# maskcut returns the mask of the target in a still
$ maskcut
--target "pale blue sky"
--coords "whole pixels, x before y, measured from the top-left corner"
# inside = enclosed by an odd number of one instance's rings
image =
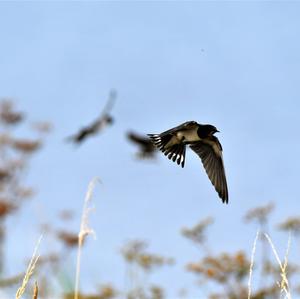
[[[87,184],[92,177],[99,176],[104,184],[95,191],[96,212],[92,216],[92,224],[97,233],[97,241],[89,242],[84,252],[83,285],[90,289],[94,283],[112,281],[122,288],[124,272],[117,251],[126,239],[141,238],[149,241],[151,250],[175,257],[179,261],[175,267],[158,272],[154,277],[167,287],[171,298],[175,297],[174,280],[178,288],[187,287],[198,291],[194,286],[195,277],[184,272],[184,263],[198,259],[197,250],[178,233],[183,226],[192,226],[199,220],[210,215],[217,219],[210,231],[210,239],[215,251],[234,251],[242,247],[249,252],[256,232],[255,226],[244,225],[240,219],[249,208],[273,201],[277,207],[272,217],[274,223],[299,213],[298,192],[300,163],[299,120],[300,34],[299,3],[291,2],[86,2],[0,2],[0,96],[13,97],[20,108],[28,112],[32,119],[45,119],[53,122],[55,129],[42,150],[33,162],[27,179],[38,191],[36,198],[27,205],[14,223],[9,245],[20,242],[19,247],[11,246],[9,257],[15,264],[10,271],[21,269],[24,256],[30,255],[37,236],[36,224],[45,219],[55,222],[57,212],[62,208],[73,208],[79,217]],[[139,163],[133,159],[135,148],[126,141],[124,133],[130,128],[142,133],[156,133],[170,128],[188,120],[214,124],[221,132],[218,136],[224,148],[224,159],[228,180],[230,198],[228,207],[222,204],[206,176],[201,163],[194,153],[188,151],[185,170],[160,155],[157,163]],[[95,118],[101,110],[112,87],[117,88],[119,95],[113,113],[117,122],[100,136],[91,139],[76,150],[63,142],[64,138]],[[282,234],[274,234],[274,241],[283,253],[287,238]],[[79,223],[75,222],[73,228],[77,230]]]

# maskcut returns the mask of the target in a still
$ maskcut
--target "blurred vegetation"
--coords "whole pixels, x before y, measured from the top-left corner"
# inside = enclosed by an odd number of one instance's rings
[[[32,198],[34,194],[34,189],[24,183],[26,174],[28,170],[31,157],[35,155],[41,148],[43,144],[45,135],[50,129],[50,124],[45,122],[30,123],[29,133],[30,137],[19,137],[16,130],[29,124],[25,113],[21,112],[16,109],[12,100],[3,98],[0,102],[0,272],[1,278],[0,285],[4,286],[15,282],[20,275],[18,273],[13,277],[7,278],[4,273],[5,265],[5,252],[4,252],[7,229],[6,224],[8,217],[13,217],[19,212],[28,199]]]

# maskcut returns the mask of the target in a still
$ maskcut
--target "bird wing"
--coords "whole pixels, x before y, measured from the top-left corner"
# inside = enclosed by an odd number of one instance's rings
[[[148,135],[155,146],[164,153],[164,155],[174,162],[176,161],[179,166],[180,163],[183,169],[185,163],[185,159],[186,145],[182,143],[178,144],[175,144],[171,146],[166,148],[165,146],[169,141],[172,137],[172,134],[167,134],[161,133],[163,134],[148,134]]]
[[[196,122],[192,121],[188,121],[184,123],[183,123],[180,125],[168,130],[161,133],[160,136],[163,136],[171,134],[171,135],[178,132],[179,131],[185,130],[189,130],[194,128],[198,126]]]
[[[147,134],[150,138],[156,147],[164,153],[168,158],[174,162],[176,161],[179,166],[180,163],[183,169],[185,163],[185,159],[186,145],[183,143],[176,143],[172,145],[169,145],[169,141],[175,136],[178,131],[190,130],[195,128],[199,126],[198,125],[195,121],[188,121],[178,126],[163,132],[159,134]]]
[[[101,113],[97,119],[89,126],[93,128],[93,130],[97,131],[101,129],[107,124],[109,119],[111,119],[110,112],[115,102],[117,97],[117,93],[115,89],[111,90],[107,101]]]
[[[142,146],[148,146],[150,142],[151,145],[152,144],[149,138],[139,135],[133,132],[128,132],[127,134],[127,138],[134,143],[138,144]]]
[[[222,147],[219,141],[214,135],[210,137],[202,140],[192,144],[190,144],[190,148],[201,158],[203,165],[209,178],[211,182],[214,186],[220,198],[222,199],[223,203],[228,203],[228,191],[225,172],[222,154]]]
[[[177,162],[178,165],[182,164],[181,165],[182,169],[183,168],[185,163],[185,159],[186,145],[182,144],[174,144],[174,145],[167,149],[161,149],[161,150],[164,154],[164,155],[168,157],[168,159],[172,160],[173,162]]]
[[[107,115],[108,115],[112,108],[116,100],[117,96],[117,91],[113,89],[110,92],[108,99],[105,106],[104,107],[101,114],[99,118],[101,119],[103,117]]]
[[[164,155],[168,157],[168,159],[172,160],[174,162],[176,161],[179,166],[181,164],[182,169],[183,168],[185,163],[185,159],[186,145],[182,144],[175,144],[170,148],[164,151]]]

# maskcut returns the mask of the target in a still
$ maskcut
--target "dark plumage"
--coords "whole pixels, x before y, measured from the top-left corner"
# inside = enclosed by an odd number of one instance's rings
[[[89,125],[82,128],[75,134],[71,136],[67,137],[67,140],[71,141],[77,144],[80,144],[88,137],[96,134],[103,130],[104,128],[113,123],[113,119],[111,115],[109,114],[110,110],[111,110],[116,98],[116,93],[115,91],[111,91],[109,97],[109,98],[102,112],[98,118],[93,122]]]
[[[201,159],[207,174],[211,182],[214,186],[220,198],[222,199],[223,203],[228,203],[228,191],[222,153],[222,147],[217,137],[214,136],[214,133],[219,132],[213,125],[203,125],[193,121],[188,121],[176,127],[159,134],[148,134],[156,147],[164,153],[168,158],[184,167],[186,146],[188,145]]]
[[[128,140],[135,144],[139,147],[139,151],[137,154],[138,158],[143,158],[141,159],[148,158],[154,158],[155,153],[157,150],[155,146],[153,144],[150,138],[146,136],[140,135],[133,132],[128,132],[127,135]]]

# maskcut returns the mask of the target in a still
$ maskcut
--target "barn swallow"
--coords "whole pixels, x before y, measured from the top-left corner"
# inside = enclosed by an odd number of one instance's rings
[[[139,147],[139,152],[137,153],[137,157],[142,159],[149,158],[154,158],[155,153],[157,150],[157,149],[153,144],[153,143],[149,137],[137,134],[133,132],[128,132],[127,135],[128,140],[135,144]]]
[[[159,134],[148,134],[156,147],[160,150],[171,160],[184,167],[185,161],[185,154],[187,145],[199,156],[202,161],[203,165],[210,180],[222,201],[224,203],[228,203],[228,191],[222,153],[222,147],[217,137],[213,136],[217,132],[219,132],[215,126],[207,124],[199,124],[194,121],[189,121]]]
[[[110,114],[110,110],[111,110],[116,98],[116,91],[112,90],[110,93],[109,98],[102,112],[98,118],[93,122],[89,125],[82,128],[75,134],[71,136],[67,137],[67,140],[71,141],[77,144],[79,144],[83,142],[86,138],[92,135],[94,135],[103,130],[107,126],[112,124],[114,120]]]

